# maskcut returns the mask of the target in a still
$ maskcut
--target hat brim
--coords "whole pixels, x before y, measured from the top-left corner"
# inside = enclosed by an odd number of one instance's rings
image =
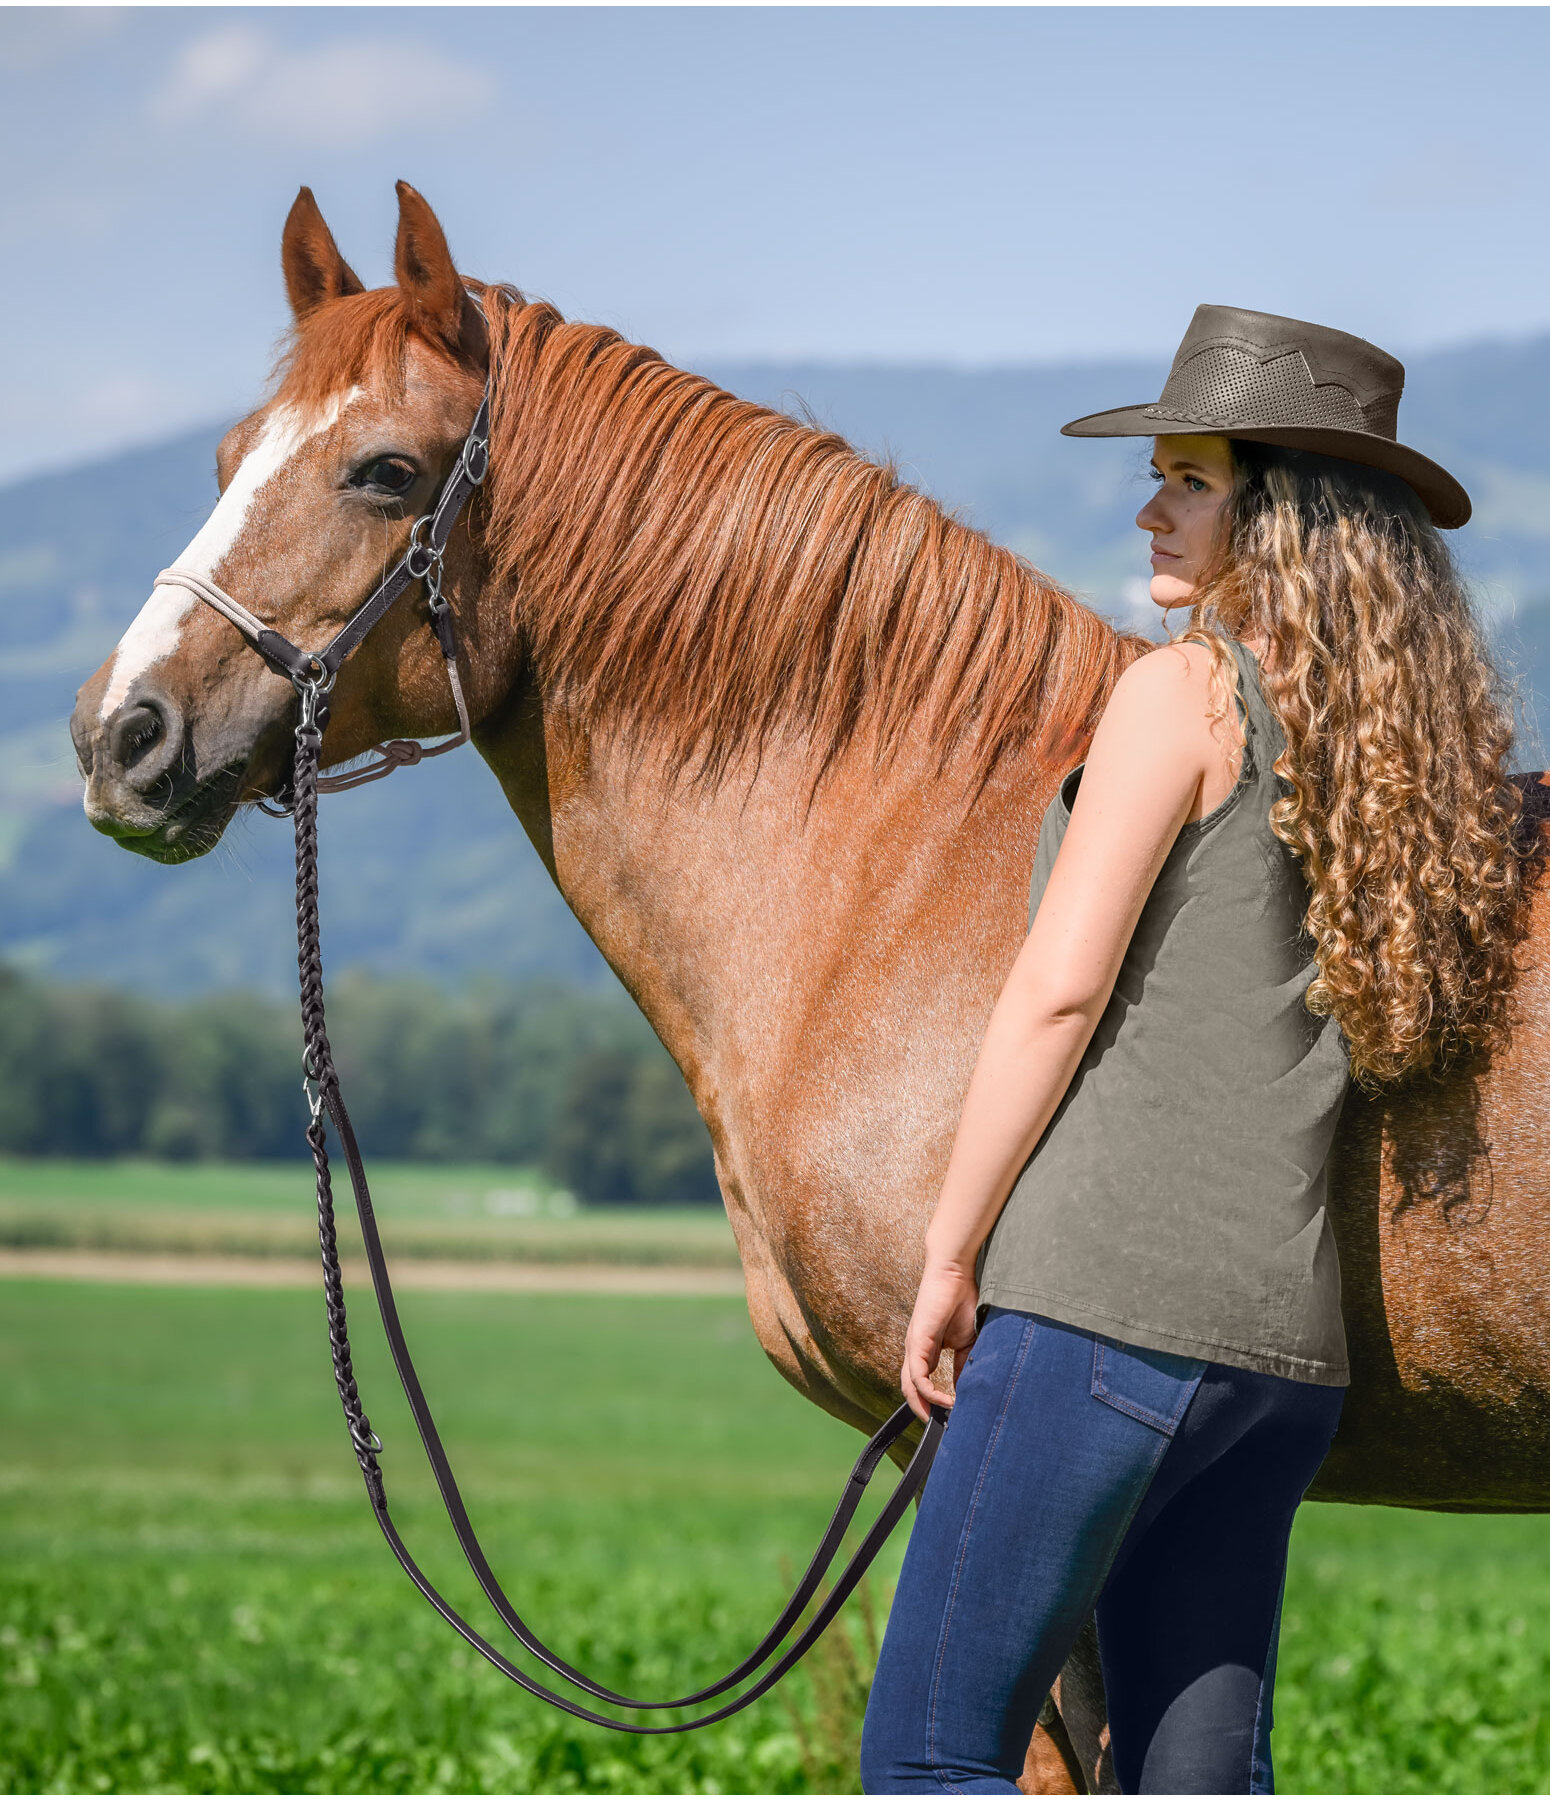
[[[1376,434],[1328,428],[1240,426],[1183,421],[1155,417],[1148,402],[1088,415],[1061,426],[1061,434],[1076,437],[1153,437],[1167,435],[1203,435],[1224,436],[1312,451],[1383,470],[1402,478],[1414,489],[1438,528],[1455,529],[1465,524],[1473,512],[1469,495],[1459,482],[1438,464],[1404,445]]]

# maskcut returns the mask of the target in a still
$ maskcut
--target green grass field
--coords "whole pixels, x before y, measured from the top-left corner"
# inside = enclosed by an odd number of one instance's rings
[[[858,1613],[845,1646],[729,1724],[686,1738],[636,1740],[573,1724],[506,1687],[431,1614],[395,1568],[371,1523],[332,1391],[318,1301],[306,1293],[116,1288],[13,1280],[0,1284],[0,1781],[4,1791],[795,1791],[851,1788],[866,1639]],[[614,1686],[680,1692],[733,1663],[764,1626],[816,1537],[860,1440],[787,1390],[755,1345],[737,1301],[408,1294],[405,1319],[479,1528],[517,1603],[560,1652]],[[1284,1791],[1542,1792],[1550,1782],[1550,1521],[1307,1507],[1295,1538],[1276,1702],[1278,1779]],[[486,1622],[441,1516],[365,1307],[359,1308],[357,1366],[384,1454],[395,1514],[434,1580]],[[903,1539],[875,1582],[885,1601]]]
[[[240,1164],[0,1158],[0,1246],[265,1255],[312,1255],[316,1244],[311,1163]],[[392,1253],[398,1255],[555,1262],[661,1264],[736,1269],[739,1265],[733,1234],[720,1207],[618,1207],[581,1210],[540,1171],[494,1165],[438,1165],[383,1161],[369,1167],[373,1199]],[[350,1252],[358,1242],[343,1167],[335,1179],[343,1243]]]
[[[304,1152],[295,1162],[223,1162],[0,1157],[0,1201],[8,1205],[37,1204],[132,1210],[160,1206],[212,1212],[244,1211],[283,1214],[306,1209],[311,1190],[311,1165]],[[372,1160],[373,1195],[380,1200],[384,1214],[402,1219],[439,1220],[491,1214],[491,1197],[523,1191],[547,1195],[556,1185],[539,1171],[495,1165],[410,1163]]]

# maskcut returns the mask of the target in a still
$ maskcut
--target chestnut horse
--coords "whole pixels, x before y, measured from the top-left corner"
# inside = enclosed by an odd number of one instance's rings
[[[490,477],[449,546],[446,565],[476,743],[561,892],[674,1055],[708,1124],[758,1340],[786,1379],[837,1417],[868,1432],[898,1404],[897,1372],[931,1210],[985,1022],[1023,936],[1036,829],[1058,777],[1081,757],[1121,670],[1150,649],[827,433],[746,403],[603,328],[573,323],[508,288],[464,284],[427,203],[401,183],[395,286],[364,291],[304,188],[284,228],[282,260],[296,331],[275,392],[219,446],[220,502],[181,559],[303,647],[323,644],[394,560],[457,453],[493,366]],[[1461,1510],[1538,1510],[1550,1505],[1550,1217],[1547,1207],[1547,925],[1536,893],[1512,1053],[1402,1097],[1347,1102],[1331,1170],[1355,1376],[1340,1434],[1315,1490],[1320,1498]],[[91,823],[126,847],[170,863],[208,851],[240,806],[277,793],[289,770],[296,696],[224,618],[183,589],[159,588],[79,698],[73,722]],[[431,736],[456,727],[441,655],[413,593],[346,664],[334,693],[325,760],[342,764],[390,735]],[[1060,1715],[1030,1748],[1029,1787],[1101,1785],[1101,1696],[1088,1635],[1059,1684]]]

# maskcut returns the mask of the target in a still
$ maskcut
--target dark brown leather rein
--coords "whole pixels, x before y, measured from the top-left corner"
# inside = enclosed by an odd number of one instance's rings
[[[456,697],[461,702],[451,610],[441,593],[442,557],[454,523],[487,473],[490,397],[488,387],[470,433],[432,512],[416,522],[407,552],[322,652],[301,651],[205,578],[196,585],[175,569],[163,573],[223,613],[272,667],[292,681],[300,699],[289,807],[295,830],[298,951],[306,1094],[312,1115],[305,1135],[314,1160],[327,1319],[335,1380],[374,1516],[396,1559],[417,1589],[470,1646],[519,1687],[571,1715],[611,1730],[654,1735],[691,1731],[726,1719],[766,1693],[803,1657],[831,1623],[925,1483],[946,1423],[946,1410],[936,1408],[891,1496],[805,1627],[781,1654],[775,1655],[817,1592],[869,1485],[891,1447],[917,1422],[908,1405],[901,1405],[866,1444],[806,1572],[773,1625],[749,1655],[720,1680],[675,1699],[641,1701],[596,1684],[548,1649],[520,1617],[493,1572],[472,1526],[402,1330],[358,1143],[347,1112],[326,1029],[320,934],[317,818],[320,758],[328,695],[343,663],[408,586],[424,581],[430,612]],[[733,1700],[693,1720],[657,1725],[632,1724],[606,1716],[553,1691],[517,1668],[455,1610],[415,1563],[391,1519],[379,1457],[383,1447],[370,1425],[353,1371],[326,1138],[330,1122],[345,1158],[381,1320],[397,1373],[455,1535],[482,1590],[517,1642],[557,1675],[596,1700],[639,1711],[693,1706],[715,1699],[763,1668],[756,1682]],[[411,745],[385,747],[394,764],[415,760]]]

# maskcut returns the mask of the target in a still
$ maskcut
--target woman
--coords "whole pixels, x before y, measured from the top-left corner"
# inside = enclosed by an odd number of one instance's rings
[[[1031,929],[988,1025],[933,1218],[901,1378],[913,1409],[955,1408],[908,1547],[867,1714],[861,1761],[868,1792],[1012,1792],[1044,1698],[1085,1620],[1096,1611],[1116,1776],[1124,1792],[1271,1792],[1270,1703],[1289,1532],[1296,1507],[1327,1453],[1349,1378],[1324,1165],[1346,1090],[1428,1072],[1503,1041],[1522,886],[1512,834],[1519,802],[1506,774],[1512,726],[1439,531],[1467,520],[1469,498],[1447,472],[1395,440],[1403,366],[1361,339],[1291,319],[1201,306],[1158,402],[1078,419],[1066,434],[1152,436],[1157,490],[1136,520],[1152,536],[1153,602],[1191,609],[1188,632],[1135,662],[1117,682],[1084,763],[1065,777],[1044,816],[1034,867]],[[945,1350],[959,1369],[954,1401],[935,1372]]]

